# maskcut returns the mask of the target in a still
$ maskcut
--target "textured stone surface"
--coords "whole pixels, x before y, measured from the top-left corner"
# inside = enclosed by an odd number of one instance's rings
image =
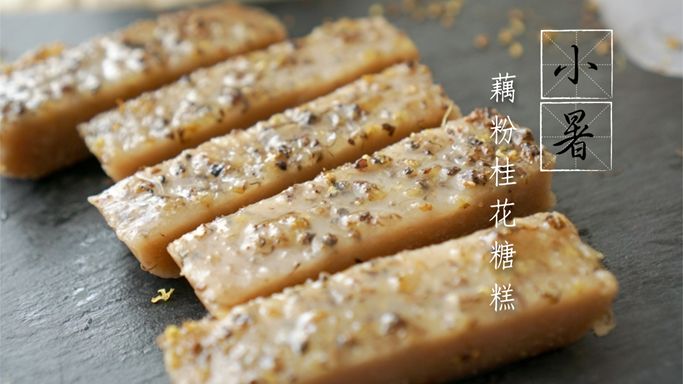
[[[96,160],[90,160],[37,182],[0,180],[0,383],[118,383],[123,382],[168,383],[155,337],[169,324],[202,317],[205,312],[185,280],[162,280],[145,272],[85,198],[110,185]],[[579,228],[584,240],[605,254],[605,264],[617,277],[621,287],[615,306],[618,327],[603,339],[590,335],[568,348],[508,366],[464,381],[470,384],[532,382],[557,383],[606,383],[681,382],[682,180],[681,156],[682,134],[681,106],[683,102],[681,80],[648,73],[630,65],[614,72],[614,173],[556,173],[553,188],[559,199],[555,209],[567,215]],[[424,62],[465,114],[475,107],[490,105],[491,77],[507,72],[517,75],[515,103],[494,105],[503,113],[538,132],[540,89],[538,31],[529,29],[520,39],[526,53],[516,61],[496,41],[499,29],[507,25],[507,11],[512,5],[558,29],[579,27],[580,2],[506,1],[468,2],[452,29],[444,29],[435,21],[418,24],[405,17],[390,19],[409,33],[421,51]],[[11,57],[45,42],[60,39],[73,44],[150,14],[138,12],[109,14],[73,14],[0,17],[3,53]],[[363,16],[370,2],[320,0],[265,5],[267,9],[281,16],[292,15],[296,21],[290,35],[302,36],[328,16]],[[149,301],[160,288],[176,288],[169,302],[153,304]],[[488,50],[476,50],[473,41],[478,33],[487,33],[491,41]]]

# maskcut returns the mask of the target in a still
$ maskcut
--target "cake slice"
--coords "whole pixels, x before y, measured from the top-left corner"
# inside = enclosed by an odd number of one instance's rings
[[[37,64],[51,57],[60,55],[67,47],[63,42],[56,42],[48,43],[26,52],[11,63],[0,62],[0,73],[7,75],[14,71],[27,68]]]
[[[106,113],[79,127],[80,132],[90,150],[98,157],[106,173],[116,181],[135,173],[140,167],[154,165],[175,156],[184,149],[195,147],[213,137],[225,134],[233,128],[245,128],[276,113],[323,95],[365,74],[377,72],[393,64],[417,58],[417,50],[409,38],[382,18],[352,20],[346,19],[322,25],[306,37],[273,45],[266,49],[234,58],[210,68],[198,71],[171,85],[143,95],[122,105],[116,110]]]
[[[101,36],[74,47],[66,48],[58,44],[49,46],[21,59],[14,65],[5,66],[0,74],[0,175],[19,178],[38,178],[88,157],[88,151],[76,129],[77,124],[88,120],[97,114],[116,106],[117,101],[128,99],[172,81],[200,67],[212,65],[232,55],[263,48],[286,37],[286,31],[276,18],[258,9],[228,4],[163,15],[157,19],[138,22],[122,30]]]
[[[423,128],[438,125],[451,103],[439,85],[434,85],[428,67],[409,63],[395,65],[376,75],[368,75],[321,98],[274,116],[246,130],[238,130],[183,152],[175,158],[143,170],[119,182],[102,193],[89,199],[100,211],[119,237],[139,260],[143,269],[162,277],[179,277],[179,269],[166,250],[170,242],[219,216],[230,214],[242,207],[273,195],[296,183],[312,179],[322,170],[336,167],[393,143]],[[450,116],[461,117],[457,107]]]
[[[515,204],[507,209],[514,216],[524,216],[549,209],[556,201],[551,191],[551,172],[540,172],[540,151],[530,130],[518,127],[512,134],[510,142],[495,143],[491,128],[495,119],[506,119],[494,110],[480,109],[461,119],[450,121],[440,128],[424,130],[391,146],[318,176],[310,181],[292,186],[279,194],[203,225],[170,244],[168,250],[208,310],[217,317],[223,317],[231,307],[260,296],[266,296],[326,272],[333,273],[374,257],[390,255],[405,249],[417,248],[467,234],[495,224],[491,220],[497,211],[490,206],[506,200]],[[513,164],[516,184],[497,187],[492,175],[495,159],[505,157]],[[546,151],[543,157],[553,166],[553,155]]]
[[[181,327],[169,326],[159,341],[168,373],[173,383],[277,383],[322,384],[441,383],[569,345],[593,328],[601,336],[614,326],[611,308],[617,292],[617,280],[600,264],[603,255],[581,241],[575,227],[560,213],[540,213],[533,216],[517,219],[515,228],[500,227],[483,230],[466,237],[361,264],[331,276],[327,275],[267,298],[254,300],[226,312],[223,319],[185,322]],[[513,268],[497,269],[490,262],[492,249],[505,242],[515,245]],[[498,310],[493,308],[496,286],[509,288],[514,309]]]

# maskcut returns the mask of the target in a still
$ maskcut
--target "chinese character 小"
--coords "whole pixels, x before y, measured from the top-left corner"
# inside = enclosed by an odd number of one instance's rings
[[[576,85],[578,84],[579,76],[579,70],[578,55],[579,49],[577,45],[572,45],[574,53],[574,65],[573,63],[574,71],[574,77],[567,77],[571,82]],[[558,65],[554,72],[554,76],[557,77],[567,66]],[[597,65],[591,62],[587,62],[589,69],[598,70]]]

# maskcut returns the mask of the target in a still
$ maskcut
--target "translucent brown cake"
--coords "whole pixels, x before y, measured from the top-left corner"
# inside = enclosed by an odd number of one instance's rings
[[[37,178],[74,163],[88,156],[88,151],[76,130],[76,125],[116,106],[117,101],[125,100],[173,81],[202,66],[212,65],[233,55],[265,47],[286,37],[286,31],[276,18],[260,10],[230,4],[163,15],[156,20],[141,21],[119,31],[97,37],[73,48],[51,45],[19,60],[16,65],[5,66],[0,74],[0,175],[21,178]]]
[[[450,121],[440,128],[424,130],[375,153],[321,174],[311,181],[295,185],[276,195],[203,225],[170,244],[168,249],[200,299],[211,313],[218,317],[224,316],[232,306],[260,296],[266,296],[326,272],[333,273],[374,257],[390,255],[405,249],[417,248],[467,234],[494,224],[491,220],[497,211],[490,206],[506,200],[515,204],[508,208],[513,216],[524,216],[549,209],[556,202],[551,190],[551,172],[540,172],[540,148],[535,144],[531,131],[516,125],[509,144],[501,139],[497,145],[492,136],[493,119],[507,119],[494,110],[480,109],[461,119]],[[491,179],[496,158],[502,160],[507,157],[514,168],[515,185],[499,186]],[[546,151],[543,157],[553,165],[554,156]]]
[[[237,130],[182,153],[175,158],[140,171],[90,199],[140,262],[143,269],[161,277],[179,277],[179,269],[166,250],[169,243],[215,217],[232,213],[242,207],[278,193],[293,184],[311,179],[321,171],[338,166],[393,143],[422,128],[438,125],[451,102],[445,95],[441,87],[433,84],[431,74],[425,66],[411,63],[396,65],[376,75],[368,75],[327,95],[273,117],[245,130]],[[451,117],[460,117],[457,107],[451,113]]]
[[[280,383],[321,384],[441,383],[572,344],[593,328],[601,335],[614,326],[611,307],[617,292],[617,280],[600,264],[603,255],[582,242],[575,227],[560,213],[540,213],[516,220],[515,228],[500,227],[483,230],[463,238],[367,262],[330,276],[326,275],[267,298],[260,298],[227,311],[222,319],[185,322],[182,327],[170,326],[159,340],[168,374],[173,383],[223,383],[227,384]],[[515,245],[513,268],[497,269],[490,263],[492,248],[504,242]],[[491,304],[496,285],[510,287],[513,309],[496,311]]]
[[[417,58],[417,50],[409,38],[382,18],[346,20],[323,24],[306,37],[273,45],[264,50],[233,58],[208,69],[201,70],[171,85],[143,95],[120,106],[117,110],[106,113],[79,127],[80,132],[89,148],[98,158],[107,174],[117,181],[136,172],[141,166],[151,166],[173,157],[186,148],[192,148],[213,137],[225,134],[235,128],[245,128],[276,113],[323,95],[365,74],[377,72],[393,64]]]

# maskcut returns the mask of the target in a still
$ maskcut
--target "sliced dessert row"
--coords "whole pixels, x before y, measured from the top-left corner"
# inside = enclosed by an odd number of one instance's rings
[[[203,225],[170,244],[168,250],[202,302],[215,317],[222,317],[233,306],[260,296],[266,296],[318,276],[322,272],[334,273],[357,263],[465,235],[494,224],[496,211],[490,206],[503,201],[512,202],[511,215],[520,217],[547,210],[555,204],[555,198],[551,191],[552,173],[540,171],[540,152],[529,129],[519,127],[512,133],[509,145],[504,139],[497,143],[490,133],[495,120],[507,118],[490,109],[478,109],[466,117],[446,122],[442,127],[420,131],[390,146],[335,169],[321,173],[315,179],[295,185],[278,194]],[[507,157],[514,172],[516,185],[496,186],[493,166]],[[547,152],[544,159],[553,159]]]
[[[161,277],[178,277],[179,269],[165,249],[170,242],[219,216],[233,213],[242,207],[278,193],[295,183],[310,180],[324,169],[330,169],[352,161],[401,139],[423,128],[437,126],[451,104],[440,86],[434,85],[429,70],[424,66],[412,63],[396,65],[377,75],[368,75],[327,95],[261,122],[246,130],[237,130],[182,153],[175,158],[137,172],[90,200],[101,212],[111,226],[139,260],[143,269]],[[451,111],[451,117],[460,117],[457,108]]]
[[[303,384],[390,383],[441,383],[569,345],[593,329],[600,336],[614,326],[611,307],[618,288],[615,277],[601,266],[602,255],[581,241],[576,228],[560,213],[540,213],[516,220],[514,229],[503,226],[483,230],[459,239],[366,262],[333,275],[323,274],[318,278],[266,298],[259,298],[229,310],[220,318],[186,322],[180,327],[170,325],[159,339],[168,373],[173,383],[299,383]],[[496,269],[489,263],[492,249],[504,242],[515,245],[514,266],[509,270]],[[515,310],[494,311],[496,289],[502,286],[507,288]]]
[[[602,255],[581,241],[575,227],[560,213],[541,213],[555,205],[550,173],[540,171],[553,167],[554,156],[535,144],[532,133],[492,109],[478,109],[464,117],[423,65],[416,62],[418,50],[406,35],[381,18],[341,20],[318,27],[307,37],[280,42],[286,35],[280,22],[264,12],[232,4],[160,17],[72,48],[55,45],[38,51],[1,70],[0,171],[5,176],[37,178],[81,159],[88,153],[77,133],[117,184],[89,199],[141,263],[142,268],[160,277],[186,277],[212,316],[169,328],[159,340],[170,377],[176,383],[253,383],[260,382],[347,383],[441,382],[564,346],[576,340],[594,326],[601,334],[611,325],[611,306],[617,291],[616,279],[601,266]],[[514,267],[498,269],[489,262],[500,244],[514,244]],[[515,310],[499,311],[493,307],[503,287]],[[501,163],[516,182],[497,185]],[[511,227],[497,215],[502,202],[516,223]],[[497,140],[500,123],[507,122],[508,140]],[[143,93],[193,72],[153,92]],[[117,103],[118,107],[84,122]]]
[[[97,114],[115,107],[117,103],[176,80],[198,68],[214,64],[234,55],[265,47],[286,38],[286,29],[275,17],[259,9],[227,4],[217,6],[162,15],[158,19],[137,22],[124,29],[100,36],[72,48],[54,44],[24,56],[13,65],[3,67],[0,76],[0,175],[19,178],[38,178],[86,158],[89,152],[76,130],[77,124],[88,120]]]
[[[277,113],[326,94],[366,74],[377,72],[393,64],[418,58],[417,49],[408,37],[382,18],[352,20],[346,19],[327,23],[315,29],[308,36],[272,45],[266,49],[235,57],[209,68],[199,70],[177,82],[129,101],[79,127],[79,131],[91,152],[99,159],[106,173],[116,181],[132,174],[143,166],[151,166],[177,155],[181,150],[194,147],[213,137],[225,134],[232,129],[248,127]]]

